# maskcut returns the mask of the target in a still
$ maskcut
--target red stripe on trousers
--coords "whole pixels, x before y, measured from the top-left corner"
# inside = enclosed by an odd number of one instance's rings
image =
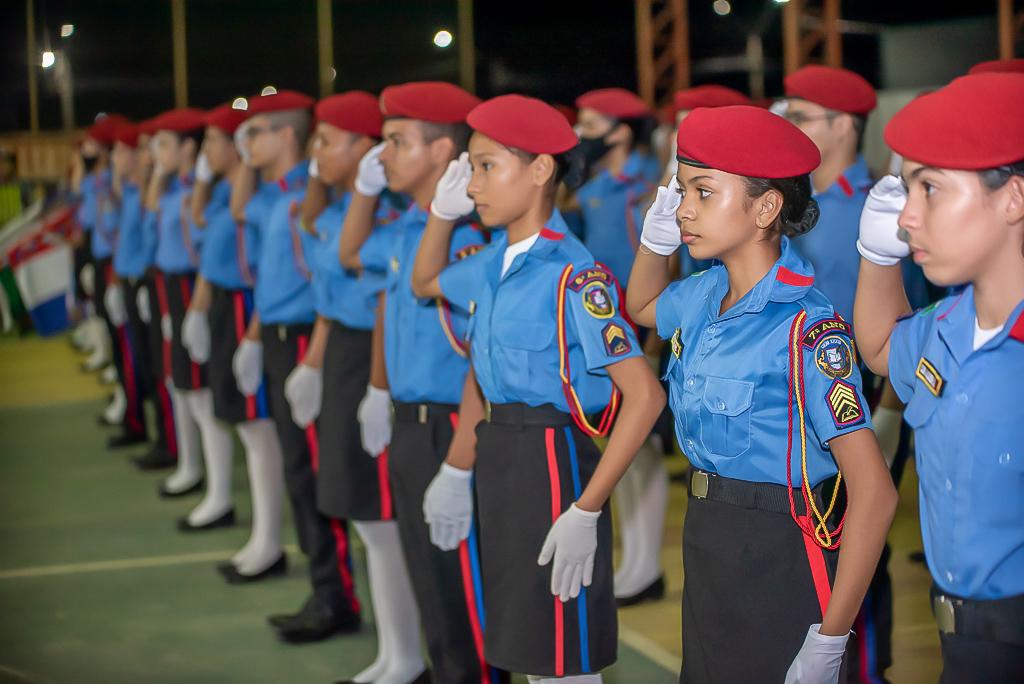
[[[235,320],[236,348],[241,345],[245,335],[246,329],[244,300],[243,293],[236,292],[232,295],[234,306]],[[255,395],[244,396],[246,406],[245,410],[247,420],[255,420],[257,416],[256,398]]]
[[[165,339],[163,335],[162,320],[165,315],[169,315],[167,298],[166,285],[163,272],[157,272],[154,281],[160,314],[160,319],[156,322],[159,327],[162,342],[163,362],[163,377],[167,378],[171,377],[171,344],[170,340]]]
[[[353,611],[359,613],[360,605],[354,591],[354,582],[348,566],[349,558],[349,550],[347,536],[340,520],[336,518],[328,518],[335,540],[337,561],[344,591]]]
[[[815,543],[809,535],[801,533],[807,556],[816,594],[822,615],[824,618],[830,598],[831,589],[822,549]]]
[[[126,326],[122,325],[117,328],[118,338],[122,351],[122,365],[123,375],[122,380],[127,397],[126,421],[130,432],[141,433],[143,429],[141,418],[135,409],[139,406],[137,399],[137,388],[135,380],[135,369],[130,344],[128,339]]]
[[[179,281],[183,303],[183,308],[187,311],[190,305],[191,293],[191,285],[186,277],[182,277]],[[192,385],[193,389],[197,390],[201,388],[200,375],[200,365],[191,360],[191,356],[189,356],[190,360],[190,366]]]
[[[305,427],[305,433],[306,439],[310,452],[312,467],[314,474],[318,473],[319,465],[319,447],[318,438],[314,421]],[[298,353],[296,361],[296,366],[302,361],[307,351],[309,338],[305,335],[299,335],[297,339]]]
[[[165,384],[162,380],[158,380],[156,390],[162,416],[164,423],[164,430],[166,435],[168,450],[170,454],[176,458],[178,453],[177,447],[175,425],[172,405],[168,391]]]
[[[552,523],[556,522],[561,514],[560,478],[555,447],[555,433],[554,428],[545,428],[545,441],[551,497]],[[558,596],[554,596],[555,648],[555,677],[564,677],[564,605]]]
[[[379,492],[381,503],[381,508],[380,512],[381,520],[393,520],[393,504],[390,489],[390,483],[388,465],[388,449],[386,446],[383,451],[376,457]]]

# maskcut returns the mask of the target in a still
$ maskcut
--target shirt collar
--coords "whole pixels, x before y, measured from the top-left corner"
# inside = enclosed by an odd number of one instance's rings
[[[644,157],[639,151],[633,150],[628,157],[621,172],[613,178],[618,181],[625,183],[632,183],[642,179],[644,162]]]
[[[862,156],[858,155],[855,162],[844,171],[829,188],[815,196],[825,196],[829,195],[848,198],[855,196],[859,192],[865,192],[870,189],[871,183],[870,173],[866,162]]]
[[[308,162],[302,161],[287,172],[282,178],[278,179],[277,184],[281,191],[287,191],[296,189],[305,184],[308,176]]]
[[[543,258],[555,250],[568,231],[568,227],[558,209],[553,209],[552,214],[538,234],[538,238],[528,250],[516,256],[504,275],[500,276],[503,281],[521,269],[527,258]],[[493,239],[495,258],[493,262],[499,276],[503,263],[503,256],[508,244],[508,235],[507,230],[503,230]]]
[[[973,293],[973,285],[968,285],[953,301],[949,308],[936,316],[938,334],[958,363],[962,364],[967,357],[974,352],[973,344],[974,324],[977,317]],[[1024,301],[1021,301],[1015,308],[998,334],[991,339],[977,351],[997,348],[1008,340],[1024,343]]]
[[[754,287],[726,312],[719,316],[721,302],[728,290],[728,274],[725,268],[716,269],[717,279],[712,290],[712,295],[708,300],[709,314],[712,319],[723,318],[730,318],[746,313],[758,313],[763,310],[768,302],[792,302],[803,298],[814,282],[814,270],[810,263],[791,245],[789,238],[783,236],[780,243],[781,253],[779,258],[768,272]]]

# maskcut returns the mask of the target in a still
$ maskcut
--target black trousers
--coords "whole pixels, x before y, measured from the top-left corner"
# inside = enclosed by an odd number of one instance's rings
[[[81,272],[84,266],[92,262],[91,237],[88,233],[83,233],[82,244],[75,248],[73,253],[73,257],[75,284],[75,297],[78,302],[86,302],[90,297],[85,291],[82,283]]]
[[[124,391],[127,403],[122,425],[125,432],[130,434],[146,436],[147,432],[143,404],[144,394],[142,375],[139,368],[137,346],[127,322],[120,326],[113,325],[106,307],[105,296],[114,278],[111,258],[96,259],[94,266],[95,270],[95,305],[98,315],[102,318],[110,338],[112,360],[117,371],[118,381]],[[126,282],[122,287],[126,303],[131,289]]]
[[[457,418],[457,406],[438,404],[403,404],[395,402],[395,423],[389,451],[389,468],[400,535],[430,657],[433,680],[449,684],[480,684],[485,668],[483,634],[479,611],[481,588],[474,581],[473,566],[479,567],[475,532],[455,550],[443,551],[431,543],[422,508],[425,492],[446,456]]]
[[[177,439],[174,413],[169,390],[170,364],[170,343],[163,339],[160,323],[161,311],[157,288],[158,279],[162,279],[163,275],[155,271],[146,275],[135,287],[136,297],[139,290],[145,291],[151,318],[149,322],[142,321],[137,308],[137,299],[133,296],[129,311],[129,319],[138,330],[137,338],[144,341],[139,346],[147,348],[145,368],[148,372],[147,378],[152,400],[155,404],[159,439],[158,445],[165,446],[168,453],[173,457],[177,457]]]
[[[143,392],[143,398],[151,402],[154,407],[157,441],[157,445],[171,453],[176,455],[176,436],[174,432],[174,420],[169,396],[155,368],[154,352],[148,324],[141,320],[137,303],[140,291],[149,297],[149,285],[146,277],[122,281],[125,292],[127,315],[127,328],[134,347],[138,378]]]
[[[312,325],[287,326],[264,323],[262,327],[263,360],[271,414],[282,446],[284,465],[284,478],[290,501],[300,547],[307,556],[313,593],[320,602],[336,611],[358,613],[360,608],[354,587],[347,522],[337,518],[328,518],[318,510],[316,496],[316,473],[318,468],[319,446],[315,425],[302,429],[292,421],[290,407],[284,393],[286,379],[306,352]]]
[[[971,600],[945,596],[956,601],[955,632],[940,632],[943,666],[939,684],[987,684],[1024,682],[1024,595],[994,600]],[[944,593],[933,586],[931,593],[933,603],[938,596]]]

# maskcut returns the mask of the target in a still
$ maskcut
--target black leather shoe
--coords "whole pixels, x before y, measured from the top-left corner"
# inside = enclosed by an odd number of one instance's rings
[[[666,590],[664,576],[662,575],[652,583],[637,593],[627,597],[617,598],[616,601],[618,607],[625,607],[635,605],[650,600],[659,600],[663,598]]]
[[[204,482],[201,477],[197,482],[185,489],[180,491],[170,491],[162,482],[158,488],[158,493],[161,498],[173,498],[185,496],[199,492],[203,489]]]
[[[177,522],[177,527],[179,531],[186,532],[193,532],[202,531],[231,526],[235,525],[235,510],[231,508],[219,517],[200,525],[194,525],[190,523],[187,517],[180,518]]]
[[[298,615],[279,621],[275,626],[282,641],[289,643],[308,643],[321,641],[336,634],[357,632],[361,625],[360,615],[328,607],[315,599],[307,602],[303,609]]]
[[[279,628],[284,625],[299,618],[305,612],[312,609],[310,605],[317,601],[316,596],[310,596],[305,602],[298,612],[289,614],[283,613],[279,613],[268,616],[267,621],[272,627]]]
[[[266,578],[285,576],[287,573],[287,559],[286,555],[282,553],[280,557],[276,560],[268,567],[257,573],[249,575],[241,573],[235,565],[229,563],[227,568],[220,571],[229,584],[243,584],[257,582]]]
[[[146,454],[132,459],[134,463],[140,470],[147,471],[165,469],[173,467],[177,464],[177,459],[173,456],[164,448],[158,445],[154,445]]]
[[[126,432],[110,437],[107,441],[107,449],[116,449],[128,447],[147,442],[147,436],[143,433],[137,433]]]

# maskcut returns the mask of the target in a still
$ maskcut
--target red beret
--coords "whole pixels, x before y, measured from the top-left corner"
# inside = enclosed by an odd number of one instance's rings
[[[559,111],[564,116],[571,126],[575,126],[577,122],[577,112],[575,108],[565,104],[554,104],[555,109]]]
[[[325,98],[319,101],[315,108],[315,116],[318,121],[331,125],[343,130],[376,138],[381,138],[382,116],[377,97],[366,91],[353,90]]]
[[[969,70],[968,74],[971,75],[982,73],[1000,72],[1005,73],[1024,73],[1024,58],[1010,59],[986,61],[975,65]]]
[[[435,123],[463,123],[471,110],[480,103],[480,99],[457,86],[444,82],[423,81],[385,87],[380,96],[380,108],[384,117],[409,118]]]
[[[695,109],[699,107],[717,107],[735,105],[744,105],[751,104],[750,99],[741,92],[724,86],[709,84],[678,91],[674,96],[674,102],[675,112]]]
[[[761,178],[788,178],[804,175],[814,170],[820,164],[820,152],[814,143],[798,128],[786,120],[764,109],[746,105],[712,108],[699,108],[686,117],[681,124],[677,139],[677,153],[680,163],[717,169],[741,176]]]
[[[206,114],[205,121],[206,126],[216,127],[231,136],[241,124],[246,120],[247,116],[246,110],[234,109],[229,102],[219,106],[211,110]]]
[[[316,102],[313,98],[299,92],[288,90],[282,90],[272,94],[256,96],[248,99],[248,107],[246,111],[249,117],[260,114],[299,109],[311,109]]]
[[[784,79],[785,94],[789,97],[794,97],[810,101],[828,109],[855,115],[865,116],[875,108],[877,101],[875,90],[863,77],[849,70],[817,65],[808,65],[791,74]]]
[[[151,117],[153,118],[146,119],[138,123],[138,131],[139,135],[153,135],[156,130],[154,125],[158,117]]]
[[[114,142],[118,142],[131,147],[137,146],[139,134],[139,126],[130,122],[126,121],[117,124],[114,129],[113,134],[113,138]]]
[[[205,119],[206,113],[201,110],[192,108],[181,108],[164,112],[153,119],[151,125],[153,132],[166,130],[178,133],[188,133],[202,129],[205,125]]]
[[[105,146],[109,146],[113,144],[115,131],[118,126],[124,124],[129,123],[128,119],[118,114],[108,114],[100,117],[87,130],[87,137],[91,138]]]
[[[637,118],[652,115],[651,110],[647,103],[634,93],[622,88],[604,88],[590,91],[578,97],[575,102],[578,109],[587,108],[592,109],[606,116],[619,119]]]
[[[914,99],[892,118],[885,128],[884,139],[893,150],[909,160],[941,168],[975,170],[991,168],[1024,160],[1024,75],[1012,73],[983,73],[958,78],[941,89]]]
[[[467,123],[476,131],[488,136],[501,144],[535,154],[559,154],[576,146],[578,139],[565,116],[552,106],[534,98],[511,94],[496,97],[486,101],[474,108],[467,117]]]

